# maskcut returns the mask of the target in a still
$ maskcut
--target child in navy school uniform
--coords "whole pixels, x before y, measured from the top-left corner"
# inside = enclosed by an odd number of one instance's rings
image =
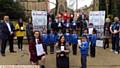
[[[97,40],[96,30],[94,28],[92,36],[92,40],[90,48],[90,53],[91,57],[95,57],[96,49],[95,50],[96,44],[96,38]]]
[[[87,40],[87,36],[85,35],[83,35],[81,41],[80,49],[81,55],[81,68],[87,68],[87,58],[89,46],[89,44]]]
[[[51,31],[48,38],[49,38],[50,51],[50,54],[54,54],[54,46],[56,39],[55,35],[52,29]]]
[[[64,33],[65,39],[65,41],[70,44],[71,44],[71,38],[72,38],[70,33],[69,30],[66,30],[65,35]]]
[[[47,31],[43,31],[41,38],[42,36],[42,40],[46,54],[48,54],[47,49],[47,48],[49,41]]]
[[[74,30],[72,35],[70,36],[72,37],[71,41],[72,45],[73,55],[77,55],[77,49],[78,39],[78,35],[76,31]]]

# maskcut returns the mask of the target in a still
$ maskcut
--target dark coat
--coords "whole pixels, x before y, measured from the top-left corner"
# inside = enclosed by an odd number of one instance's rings
[[[6,23],[4,21],[1,26],[1,30],[2,34],[1,35],[2,37],[0,38],[4,39],[8,39],[10,35],[10,33],[9,28],[8,28]],[[9,23],[11,28],[11,31],[14,32],[15,30],[15,28],[12,23]],[[14,34],[13,35],[14,37]]]

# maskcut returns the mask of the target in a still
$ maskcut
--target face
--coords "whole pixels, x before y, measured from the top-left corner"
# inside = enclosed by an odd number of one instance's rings
[[[4,21],[8,21],[7,22],[9,21],[9,16],[4,16]]]
[[[118,22],[119,20],[118,16],[117,18],[116,16],[114,19],[115,22]]]
[[[35,38],[39,38],[40,33],[39,32],[35,32],[34,34]]]
[[[62,44],[65,40],[65,39],[63,35],[61,39],[60,40]]]
[[[30,22],[31,24],[32,20],[31,18],[27,19],[29,20],[29,24]]]
[[[24,21],[20,18],[19,21],[21,23]]]
[[[89,32],[86,30],[84,30],[85,35],[87,33]]]
[[[84,36],[81,40],[83,41],[81,42],[85,42],[86,40],[86,38]]]

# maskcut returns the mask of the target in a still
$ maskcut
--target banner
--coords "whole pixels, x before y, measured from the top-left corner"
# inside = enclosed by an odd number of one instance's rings
[[[45,11],[32,11],[32,16],[33,30],[35,30],[42,31],[47,28],[47,12]]]
[[[105,11],[91,11],[89,14],[89,23],[93,23],[94,27],[95,29],[96,27],[97,33],[97,37],[99,40],[100,42],[100,39],[102,43],[104,41],[102,40],[104,36],[103,32],[104,34],[104,30],[105,16]],[[98,44],[98,46],[99,46],[99,45]],[[100,45],[100,47],[101,47],[101,46]]]

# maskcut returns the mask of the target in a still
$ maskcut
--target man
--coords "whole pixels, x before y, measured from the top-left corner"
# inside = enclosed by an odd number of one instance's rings
[[[34,35],[33,33],[33,29],[32,18],[30,18],[32,17],[28,18],[28,21],[26,27],[26,34],[28,41],[29,44],[30,40],[32,40]]]
[[[4,16],[4,21],[3,21],[1,30],[2,32],[2,37],[1,50],[1,55],[4,56],[5,56],[5,52],[6,46],[7,41],[9,41],[10,49],[9,47],[10,53],[15,53],[14,48],[13,50],[13,45],[14,31],[15,29],[12,23],[10,23],[9,18],[9,16]]]
[[[119,19],[120,18],[116,17],[115,16],[113,24],[110,26],[110,31],[112,34],[112,51],[116,54],[120,53],[119,52],[119,35],[120,27],[119,29],[120,25]]]

